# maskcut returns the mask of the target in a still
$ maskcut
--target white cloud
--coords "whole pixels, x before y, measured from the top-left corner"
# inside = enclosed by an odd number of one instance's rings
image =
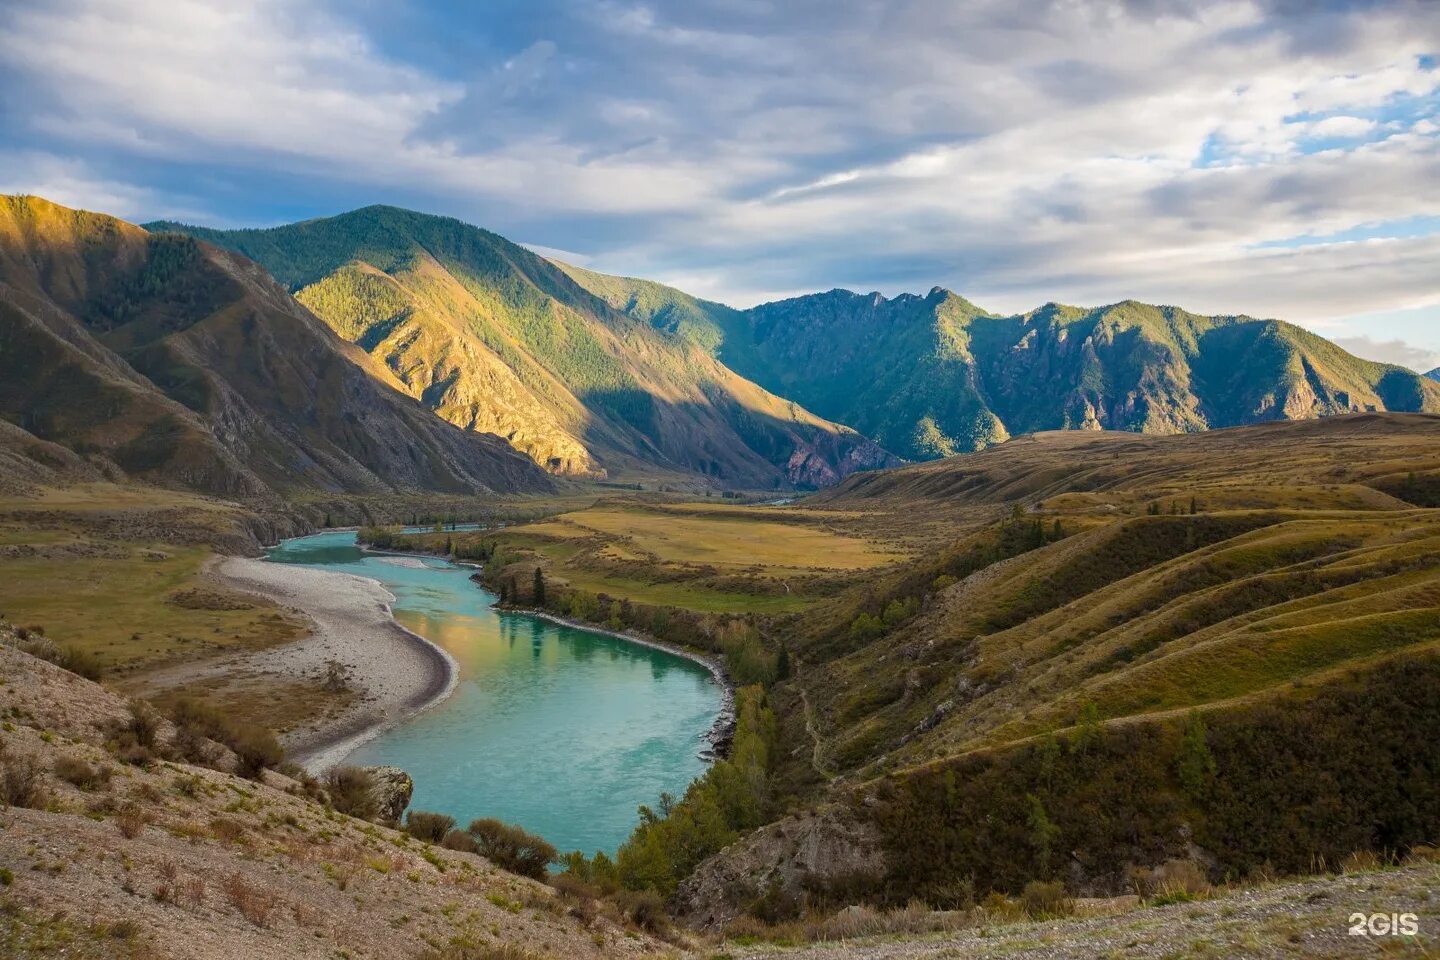
[[[1393,219],[1440,216],[1440,128],[1433,113],[1440,75],[1421,58],[1440,50],[1440,17],[1408,0],[1357,5],[1161,0],[1100,5],[1053,0],[772,5],[761,0],[539,5],[544,35],[504,35],[462,72],[380,51],[348,9],[274,0],[239,6],[214,0],[55,0],[46,6],[0,14],[0,62],[45,100],[26,117],[50,157],[93,152],[188,163],[198,184],[208,164],[312,176],[387,200],[399,191],[486,226],[556,247],[582,246],[603,268],[669,280],[732,303],[841,284],[893,292],[945,283],[996,309],[1022,309],[1050,299],[1097,303],[1135,296],[1207,311],[1267,314],[1320,324],[1351,313],[1403,309],[1440,298],[1435,236],[1273,250],[1274,242],[1328,236]],[[153,183],[136,187],[96,184],[89,195],[150,216],[192,200]],[[34,170],[11,175],[12,189],[81,190],[85,172]]]

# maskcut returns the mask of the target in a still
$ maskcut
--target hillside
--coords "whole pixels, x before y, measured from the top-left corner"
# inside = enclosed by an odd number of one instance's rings
[[[160,236],[107,216],[67,209],[35,197],[0,197],[0,417],[37,440],[66,448],[112,478],[128,477],[206,492],[250,496],[273,493],[508,492],[548,489],[549,479],[497,437],[457,430],[405,395],[389,370],[335,335],[251,261],[186,237]],[[16,437],[6,442],[8,449],[37,451],[36,443]]]
[[[361,819],[362,807],[381,820],[372,803],[342,804],[340,791],[269,769],[251,770],[225,740],[229,737],[205,713],[180,725],[21,650],[29,642],[0,621],[0,668],[8,683],[0,698],[8,719],[0,736],[0,857],[4,907],[0,912],[0,954],[15,958],[51,956],[188,958],[245,957],[508,957],[625,957],[655,954],[663,944],[616,918],[572,913],[573,903],[542,883],[504,871],[478,856],[419,841],[389,826]]]
[[[908,294],[891,298],[834,290],[737,311],[646,281],[609,277],[565,266],[572,277],[620,310],[688,336],[744,376],[831,419],[848,424],[905,458],[920,461],[980,449],[1014,435],[1058,429],[1121,430],[1167,435],[1281,419],[1303,419],[1357,411],[1440,411],[1440,387],[1404,368],[1363,360],[1291,324],[1239,316],[1206,316],[1129,301],[1091,309],[1049,304],[1023,315],[997,316],[938,286],[923,297]]]
[[[1018,895],[1030,881],[1057,881],[1079,896],[1112,896],[1129,888],[1132,877],[1179,860],[1212,881],[1337,864],[1356,851],[1402,851],[1431,840],[1440,802],[1440,756],[1422,733],[1440,701],[1440,417],[1387,412],[1163,436],[1051,431],[933,463],[856,476],[795,506],[761,508],[651,507],[674,518],[647,529],[643,508],[604,505],[505,533],[495,554],[503,565],[528,548],[555,573],[550,609],[592,610],[586,590],[602,590],[599,616],[619,625],[703,646],[717,643],[766,688],[780,725],[766,801],[773,823],[706,860],[677,890],[676,909],[702,926],[868,899],[890,904],[968,902],[992,890]],[[644,557],[629,575],[654,578],[654,587],[612,575],[567,593],[564,578],[608,569],[565,560],[559,546]],[[762,533],[776,548],[730,573],[722,565],[725,542]],[[710,580],[682,570],[683,555],[664,536],[684,522],[711,566]],[[783,545],[824,536],[838,568],[803,570]]]
[[[584,476],[700,475],[719,485],[768,489],[831,484],[855,471],[897,462],[853,430],[830,423],[740,377],[689,338],[628,317],[582,288],[555,265],[492,233],[453,220],[386,207],[370,207],[339,216],[265,230],[215,231],[168,223],[150,225],[156,229],[181,231],[238,251],[263,265],[341,336],[368,352],[413,396],[461,428],[499,434],[552,473]]]

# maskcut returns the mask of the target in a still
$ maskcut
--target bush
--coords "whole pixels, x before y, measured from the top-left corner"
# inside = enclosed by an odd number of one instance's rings
[[[207,740],[223,744],[235,753],[237,760],[237,774],[250,779],[258,779],[264,769],[278,767],[284,760],[284,752],[273,732],[263,728],[241,727],[214,707],[190,697],[180,697],[168,710],[170,718],[177,728],[176,747],[186,759],[203,762],[208,758],[202,743]]]
[[[37,758],[31,754],[20,754],[9,752],[0,742],[0,800],[4,805],[28,808],[38,808],[43,806],[47,798],[41,766]]]
[[[1021,904],[1026,913],[1033,919],[1048,919],[1073,915],[1074,909],[1073,900],[1067,896],[1063,883],[1058,881],[1032,881],[1025,886],[1021,896]]]
[[[362,768],[353,766],[343,766],[330,769],[324,777],[324,783],[331,805],[336,811],[361,819],[371,819],[378,814],[378,806],[374,793],[374,780],[370,773]]]
[[[83,790],[92,790],[109,782],[111,774],[111,768],[107,766],[95,766],[81,759],[63,754],[54,761],[54,773],[56,777]]]
[[[665,909],[664,901],[659,894],[652,890],[624,891],[617,895],[619,905],[627,919],[637,927],[660,936],[666,935],[670,927],[670,919]]]
[[[431,843],[441,843],[455,826],[455,819],[447,815],[428,811],[413,810],[406,814],[405,832],[416,839]]]
[[[468,832],[476,842],[479,853],[497,865],[511,872],[537,879],[544,879],[548,866],[559,858],[556,849],[541,837],[529,833],[517,826],[506,824],[492,817],[474,820],[468,827]]]
[[[115,823],[121,835],[127,839],[134,839],[140,835],[149,821],[148,815],[136,804],[128,804],[116,814]]]
[[[1192,860],[1169,860],[1154,872],[1155,892],[1151,902],[1156,905],[1186,902],[1207,896],[1213,891],[1204,868]]]
[[[262,888],[251,884],[238,872],[226,878],[222,887],[229,901],[249,922],[259,927],[268,927],[270,916],[278,902],[276,896]]]
[[[233,736],[227,744],[237,754],[237,774],[248,779],[258,779],[266,768],[278,766],[284,760],[284,751],[272,731],[261,729],[252,729]]]
[[[450,829],[445,835],[440,845],[446,849],[473,854],[478,854],[479,846],[473,837],[462,829]]]

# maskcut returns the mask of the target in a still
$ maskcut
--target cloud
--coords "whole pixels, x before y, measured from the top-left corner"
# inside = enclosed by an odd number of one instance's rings
[[[213,0],[57,0],[0,14],[0,116],[20,150],[75,163],[126,209],[211,206],[222,220],[292,219],[381,200],[450,213],[612,271],[674,281],[737,304],[839,284],[892,293],[946,284],[995,309],[1023,309],[1053,298],[1083,303],[1140,297],[1212,312],[1249,312],[1317,324],[1437,302],[1435,233],[1346,241],[1332,239],[1440,214],[1439,17],[1413,0],[1310,4],[1279,0],[1142,0],[1104,5],[1042,0],[792,2],[772,0],[619,0],[578,6],[555,0],[495,0],[484,18],[457,18],[436,0],[414,0],[403,8],[269,0],[238,6]],[[35,164],[9,177],[12,188],[66,186]]]
[[[1400,339],[1378,341],[1367,336],[1335,337],[1334,342],[1351,353],[1364,358],[1404,366],[1423,373],[1440,367],[1440,350],[1418,347]]]

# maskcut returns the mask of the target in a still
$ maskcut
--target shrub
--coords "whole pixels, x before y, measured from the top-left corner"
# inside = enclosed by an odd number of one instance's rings
[[[29,808],[37,808],[44,805],[47,795],[40,763],[34,755],[13,753],[7,750],[0,743],[0,800],[4,805]]]
[[[667,935],[670,925],[670,919],[664,907],[664,901],[659,894],[652,890],[624,891],[617,895],[619,904],[627,919],[637,927],[660,936]]]
[[[93,765],[79,758],[63,754],[54,761],[54,773],[56,777],[83,790],[92,790],[109,782],[112,768],[102,765]]]
[[[241,727],[214,707],[192,697],[180,697],[168,710],[170,718],[177,728],[176,747],[183,756],[193,761],[205,762],[210,758],[203,742],[207,740],[223,744],[235,753],[237,760],[236,773],[249,779],[258,779],[264,769],[281,766],[285,752],[272,732],[263,728]]]
[[[252,729],[233,736],[227,743],[237,755],[237,774],[250,779],[258,779],[266,768],[278,766],[284,760],[284,752],[273,732],[263,729]]]
[[[1155,894],[1151,902],[1156,905],[1186,902],[1208,896],[1213,890],[1204,869],[1193,860],[1169,860],[1155,871]]]
[[[374,793],[374,780],[370,773],[362,768],[351,766],[335,767],[327,772],[323,780],[331,805],[337,811],[361,819],[372,819],[378,812],[378,805]]]
[[[454,818],[444,814],[426,811],[414,810],[406,814],[405,832],[417,839],[430,843],[441,843],[455,826]]]
[[[492,817],[474,820],[467,829],[478,846],[478,852],[497,865],[511,872],[537,879],[544,879],[548,865],[558,859],[557,850],[541,837],[529,833],[517,826],[506,824]]]
[[[136,804],[127,804],[117,814],[115,819],[116,825],[122,836],[128,839],[134,839],[140,835],[149,821],[149,816]]]
[[[238,872],[224,879],[223,889],[229,902],[239,911],[244,918],[256,926],[263,927],[268,925],[270,916],[277,903],[277,897],[263,888],[252,885]]]
[[[441,844],[446,849],[475,854],[479,852],[479,846],[471,835],[463,830],[457,829],[452,829],[445,834]]]
[[[159,729],[161,718],[151,705],[139,699],[131,699],[128,704],[129,718],[122,731],[130,734],[138,745],[148,750],[153,750],[156,745],[156,739]]]
[[[1032,881],[1025,886],[1021,896],[1021,904],[1026,913],[1033,919],[1047,919],[1072,915],[1074,911],[1073,900],[1067,896],[1062,881]]]

